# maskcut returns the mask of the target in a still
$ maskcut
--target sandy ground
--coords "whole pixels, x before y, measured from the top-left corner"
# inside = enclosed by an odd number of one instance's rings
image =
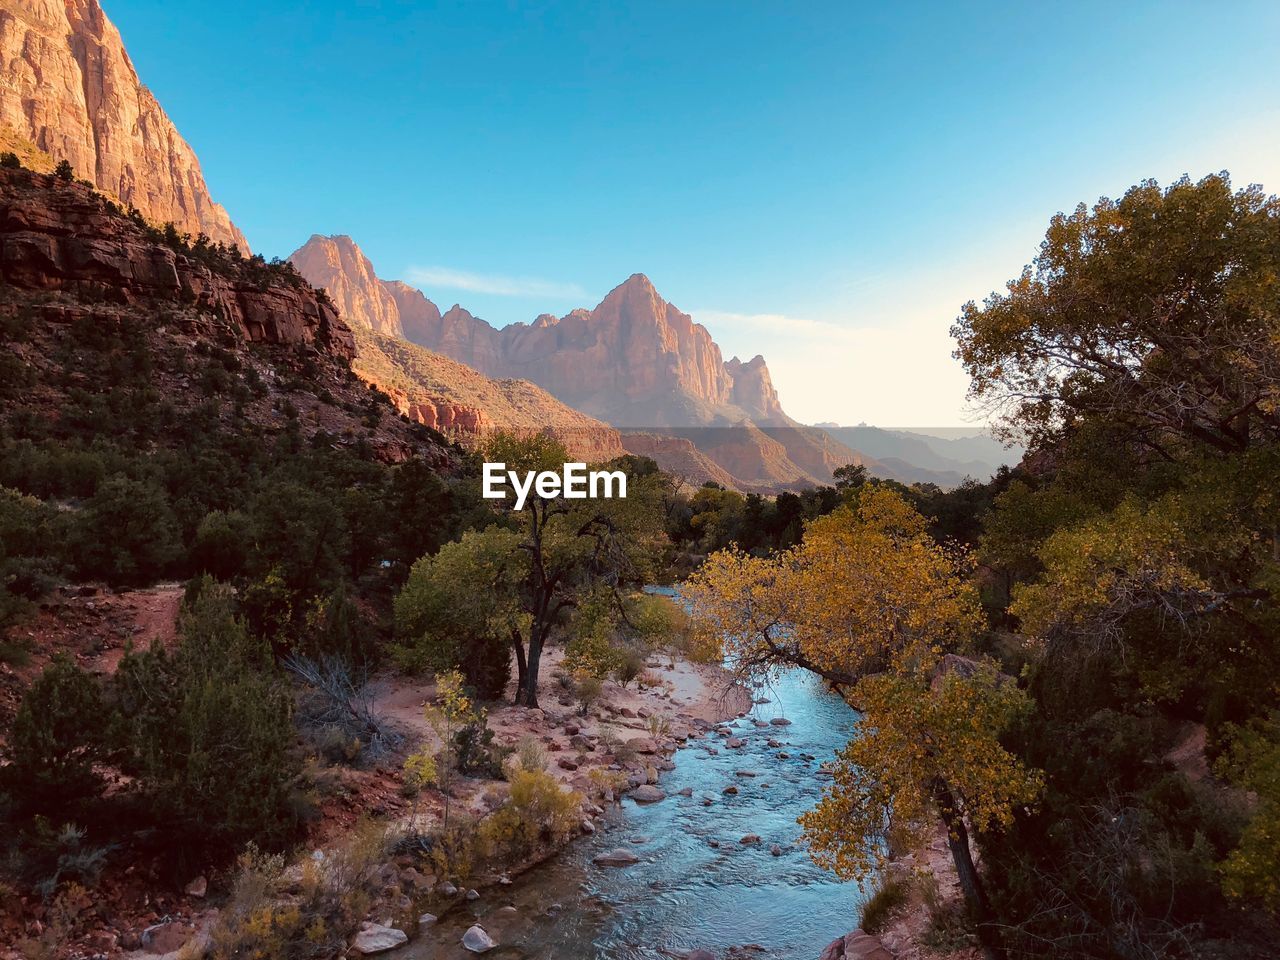
[[[640,771],[651,781],[650,766],[661,773],[667,756],[680,744],[717,722],[742,715],[751,707],[750,695],[717,665],[696,664],[663,655],[650,658],[646,673],[659,682],[645,688],[634,682],[625,689],[612,680],[604,682],[601,696],[585,713],[557,678],[564,655],[559,647],[544,651],[540,676],[540,707],[531,709],[511,704],[515,680],[504,702],[488,705],[488,723],[496,744],[514,749],[529,738],[537,742],[548,757],[548,769],[562,784],[591,797],[597,790],[590,771],[611,768],[623,776]],[[424,716],[424,707],[435,699],[435,684],[391,675],[376,678],[375,708],[398,728],[404,738],[403,754],[427,745],[437,750],[440,742]],[[455,791],[460,801],[478,814],[486,812],[505,795],[505,783],[494,780],[461,780]],[[417,811],[418,827],[428,826],[440,807],[434,802]]]

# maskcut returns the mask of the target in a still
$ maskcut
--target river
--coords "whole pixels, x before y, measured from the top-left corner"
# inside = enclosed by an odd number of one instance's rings
[[[595,835],[578,840],[558,856],[517,878],[510,886],[491,888],[479,901],[459,906],[397,956],[410,960],[456,960],[472,956],[459,945],[463,931],[478,921],[501,946],[484,955],[493,960],[656,960],[663,950],[709,949],[718,955],[729,947],[757,944],[765,948],[759,957],[813,960],[828,943],[857,926],[861,892],[857,884],[843,883],[814,865],[798,842],[797,816],[814,805],[825,782],[816,771],[850,738],[858,715],[806,671],[790,671],[759,692],[752,714],[731,724],[745,744],[741,749],[728,749],[720,735],[692,741],[674,755],[675,768],[660,781],[668,799],[646,806],[625,798]],[[622,845],[641,859],[630,867],[608,868],[593,865],[593,856]],[[744,846],[739,840],[750,833],[761,836],[761,843]],[[776,717],[786,717],[790,725],[756,727]],[[722,792],[732,784],[737,794]],[[689,787],[692,797],[678,795]]]

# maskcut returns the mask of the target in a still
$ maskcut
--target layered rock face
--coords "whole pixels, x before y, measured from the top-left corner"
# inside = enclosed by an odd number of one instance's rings
[[[29,290],[64,291],[84,302],[102,301],[130,305],[152,300],[216,312],[237,326],[248,341],[309,346],[349,359],[355,352],[351,332],[321,295],[297,275],[227,259],[218,263],[166,245],[87,186],[28,171],[0,169],[0,278],[6,284]]]
[[[590,463],[604,462],[625,453],[618,430],[570,408],[534,384],[514,379],[495,380],[458,362],[398,338],[386,337],[362,327],[354,328],[358,356],[352,367],[363,379],[386,392],[404,415],[466,444],[477,443],[497,430],[524,436],[546,432],[562,442],[572,457]]]
[[[0,4],[0,123],[58,160],[67,159],[78,174],[127,206],[136,206],[151,222],[172,222],[181,230],[249,250],[247,242],[222,207],[212,200],[196,156],[149,90],[141,82],[118,33],[96,0],[6,0]]]
[[[377,277],[372,264],[349,236],[322,237],[315,234],[308,243],[290,258],[300,273],[312,284],[326,290],[348,324],[363,326],[383,335],[403,336],[398,303]]]

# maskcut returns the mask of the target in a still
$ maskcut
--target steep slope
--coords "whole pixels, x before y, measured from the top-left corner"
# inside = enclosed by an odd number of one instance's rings
[[[248,250],[248,243],[221,206],[213,202],[195,154],[147,88],[143,86],[114,25],[108,19],[97,0],[0,0],[0,126],[58,160],[67,159],[78,174],[127,206],[135,206],[150,220],[159,224],[172,221],[180,230]]]
[[[455,463],[455,455],[428,432],[393,414],[350,370],[355,341],[323,291],[315,290],[288,266],[274,266],[166,240],[161,232],[122,213],[115,203],[84,185],[25,170],[0,170],[0,423],[23,418],[71,427],[88,424],[119,442],[145,431],[146,446],[183,445],[182,429],[244,438],[247,450],[272,446],[273,438],[295,432],[301,440],[336,447],[361,447],[383,462],[396,463],[417,455],[440,467]]]
[[[498,430],[525,435],[546,432],[562,441],[572,456],[590,463],[603,462],[626,453],[617,430],[566,406],[545,391],[527,381],[492,379],[466,366],[401,339],[387,337],[359,327],[354,329],[358,356],[352,368],[365,380],[387,393],[401,412],[413,420],[466,443]]]
[[[142,302],[163,302],[216,314],[251,342],[313,346],[330,354],[348,359],[355,355],[351,334],[327,300],[294,271],[221,255],[214,250],[165,243],[159,231],[123,215],[113,202],[79,183],[66,183],[53,176],[21,170],[1,170],[0,175],[0,274],[7,285],[130,306]],[[74,313],[75,308],[53,297],[44,309],[45,314]]]

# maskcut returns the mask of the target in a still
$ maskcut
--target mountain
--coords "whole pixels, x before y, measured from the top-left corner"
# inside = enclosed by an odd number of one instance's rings
[[[126,206],[135,206],[153,223],[173,222],[180,230],[249,250],[246,239],[211,196],[194,153],[149,90],[141,82],[117,31],[96,0],[0,0],[0,140],[26,144],[56,160],[68,160],[77,174]]]
[[[456,467],[457,454],[423,429],[394,415],[382,404],[350,370],[356,341],[327,298],[292,270],[166,239],[160,231],[123,213],[114,202],[84,185],[35,172],[0,168],[0,417],[0,423],[45,421],[70,432],[92,428],[123,444],[184,449],[183,430],[198,429],[203,439],[218,434],[243,451],[268,449],[295,430],[305,442],[365,451],[384,463],[400,463],[416,455],[441,468]]]
[[[952,438],[940,437],[920,431],[891,430],[868,426],[844,427],[834,424],[821,424],[821,428],[832,437],[873,457],[908,473],[914,471],[921,477],[931,473],[948,478],[942,485],[953,486],[968,477],[983,481],[991,477],[1001,466],[1016,463],[1021,457],[1021,450],[1007,449],[993,437],[983,434]]]
[[[316,235],[289,258],[300,273],[316,286],[326,290],[347,323],[354,327],[364,327],[386,336],[403,336],[399,304],[390,291],[378,279],[371,263],[349,236],[323,237]]]
[[[413,342],[493,378],[524,380],[542,387],[562,403],[619,429],[625,434],[681,438],[717,469],[701,465],[694,471],[709,479],[725,475],[743,489],[773,490],[828,482],[837,466],[870,461],[817,429],[796,423],[783,410],[763,357],[725,360],[707,329],[664,299],[645,275],[636,273],[609,293],[594,309],[577,309],[561,317],[543,313],[532,322],[496,328],[457,304],[444,311],[419,291],[401,282],[380,280],[351,237],[316,235],[289,257],[306,279],[328,290],[352,325]],[[692,462],[684,444],[637,440],[627,448],[647,446],[661,463],[685,472]]]

